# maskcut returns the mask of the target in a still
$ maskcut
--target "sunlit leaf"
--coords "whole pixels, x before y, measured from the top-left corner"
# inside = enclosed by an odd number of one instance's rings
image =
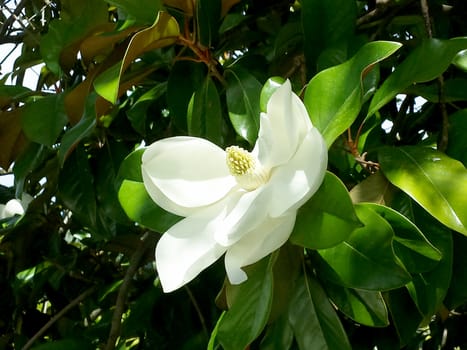
[[[358,323],[374,327],[383,327],[389,325],[388,311],[381,293],[382,292],[361,290],[342,287],[329,282],[324,283],[325,289],[329,297],[339,310]]]
[[[351,199],[355,203],[367,202],[385,205],[388,205],[392,199],[394,188],[388,180],[384,176],[380,171],[376,173],[371,175],[351,189],[350,194]]]
[[[439,221],[454,230],[467,235],[467,210],[467,171],[461,163],[431,148],[409,146],[393,148],[384,148],[380,150],[378,158],[384,175],[396,186],[403,190]]]
[[[395,42],[375,41],[367,44],[362,47],[353,58],[340,65],[325,70],[317,74],[310,82],[305,92],[304,102],[314,126],[321,132],[329,148],[336,138],[352,124],[360,111],[363,101],[364,92],[362,82],[369,70],[374,69],[377,63],[394,53],[401,45]]]
[[[95,79],[94,86],[97,92],[109,102],[115,103],[118,95],[119,87],[122,76],[131,63],[143,53],[175,43],[179,34],[179,29],[177,21],[166,12],[160,12],[154,24],[150,27],[140,31],[133,36],[127,48],[124,56],[122,62],[115,65]]]

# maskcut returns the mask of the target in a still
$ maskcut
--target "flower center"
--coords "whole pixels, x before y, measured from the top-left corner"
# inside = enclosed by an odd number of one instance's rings
[[[226,162],[230,172],[236,179],[238,184],[244,189],[249,191],[257,188],[268,181],[269,176],[268,172],[264,169],[256,158],[249,152],[238,146],[231,146],[226,149]]]

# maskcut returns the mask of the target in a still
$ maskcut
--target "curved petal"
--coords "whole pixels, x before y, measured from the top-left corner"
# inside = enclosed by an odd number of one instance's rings
[[[24,213],[24,209],[20,201],[16,199],[10,199],[6,204],[3,209],[2,218],[10,217],[16,215],[23,215]]]
[[[241,268],[256,262],[283,245],[289,237],[294,227],[296,215],[296,211],[292,211],[276,218],[269,218],[246,235],[231,247],[227,251],[225,258],[225,267],[229,281],[233,284],[238,284],[243,282],[247,279],[247,275]]]
[[[323,180],[326,172],[328,156],[327,149],[325,142],[321,135],[316,128],[312,128],[303,140],[297,152],[290,161],[286,164],[273,169],[269,183],[267,185],[273,192],[273,198],[280,198],[280,200],[272,201],[269,206],[269,214],[273,217],[281,216],[284,212],[297,209],[302,205],[317,191]]]
[[[271,191],[265,191],[266,187],[262,186],[254,191],[240,191],[236,194],[240,197],[236,199],[232,198],[229,205],[226,209],[227,213],[223,221],[223,226],[215,233],[215,238],[218,243],[224,246],[230,246],[242,238],[247,233],[254,229],[265,221],[269,210],[268,206],[271,202]]]
[[[217,260],[227,249],[219,245],[214,239],[214,234],[223,223],[225,212],[218,204],[203,210],[198,214],[186,218],[171,227],[167,232],[163,234],[156,247],[156,265],[161,283],[164,292],[170,292],[179,288],[194,279],[198,274]]]
[[[263,166],[270,168],[286,163],[293,156],[307,131],[311,129],[312,125],[305,107],[300,99],[292,92],[290,82],[287,80],[283,85],[276,90],[270,98],[267,107],[267,113],[262,113],[260,117],[260,128],[257,142],[253,152],[258,158]]]
[[[142,171],[143,179],[146,189],[153,200],[160,206],[166,210],[181,216],[188,216],[201,207],[212,204],[222,198],[236,185],[236,181],[230,174],[226,164],[225,153],[221,148],[204,139],[191,137],[174,137],[155,142],[147,148],[142,157]]]

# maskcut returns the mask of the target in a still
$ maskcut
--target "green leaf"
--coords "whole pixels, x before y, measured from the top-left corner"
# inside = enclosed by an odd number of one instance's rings
[[[440,222],[452,229],[467,235],[467,210],[467,171],[461,163],[434,149],[414,146],[406,146],[395,148],[382,148],[379,153],[379,161],[383,172],[390,182],[404,191]]]
[[[167,102],[171,118],[175,125],[183,131],[188,131],[187,122],[187,113],[189,103],[194,92],[202,85],[206,78],[207,73],[204,64],[190,61],[176,61],[171,71],[167,84]]]
[[[292,243],[308,248],[315,249],[322,249],[331,247],[336,245],[348,238],[355,229],[362,225],[357,216],[347,190],[345,186],[338,177],[327,171],[323,182],[319,189],[309,201],[299,209],[294,229],[290,238]]]
[[[82,40],[91,32],[104,24],[108,24],[108,6],[104,1],[88,0],[77,2],[69,0],[63,2],[60,14],[61,19],[51,21],[48,27],[48,32],[41,38],[40,48],[41,54],[48,68],[56,75],[60,75],[63,67],[67,70],[71,69],[76,59],[76,54],[79,47],[76,43]]]
[[[440,96],[444,103],[450,102],[463,101],[467,100],[467,79],[448,79],[444,81],[443,92],[442,96],[440,95],[439,84],[436,82],[432,84],[428,85],[424,85],[420,84],[413,85],[404,90],[404,93],[420,96],[431,102],[436,103],[440,103]]]
[[[342,0],[329,0],[325,1],[317,0],[308,0],[301,3],[302,11],[302,22],[305,46],[304,47],[306,61],[308,69],[313,73],[317,70],[318,59],[325,49],[335,47],[339,45],[345,45],[347,41],[354,33],[357,12],[356,3],[352,1]]]
[[[198,32],[200,43],[206,47],[212,47],[217,39],[220,25],[220,21],[222,4],[221,0],[196,0],[196,16],[197,22]]]
[[[207,76],[202,85],[195,92],[188,107],[188,113],[187,117],[188,129],[189,134],[193,136],[205,138],[216,144],[220,145],[222,142],[222,112],[219,94],[215,85],[210,76]]]
[[[404,285],[411,280],[410,275],[398,261],[392,246],[394,234],[392,229],[388,222],[367,206],[358,203],[355,207],[358,218],[365,226],[355,230],[347,240],[334,247],[317,251],[323,260],[318,262],[320,276],[337,284],[352,288],[380,291],[399,287]]]
[[[152,26],[142,30],[135,34],[131,39],[127,47],[122,61],[111,67],[96,78],[93,84],[95,89],[98,94],[111,103],[115,104],[117,99],[121,80],[124,73],[134,60],[146,52],[174,44],[179,34],[179,29],[177,21],[166,12],[159,12],[156,20]]]
[[[313,123],[322,134],[329,148],[336,138],[353,123],[360,111],[362,105],[365,92],[363,88],[362,81],[371,69],[379,62],[394,53],[401,45],[395,42],[375,41],[367,44],[362,47],[353,58],[340,65],[325,70],[317,74],[310,82],[305,92],[304,102]]]
[[[467,142],[465,142],[465,136],[467,133],[467,109],[463,109],[456,112],[449,116],[449,134],[448,145],[446,150],[446,154],[451,157],[460,161],[467,167]]]
[[[273,291],[273,275],[272,270],[277,254],[273,254],[250,266],[247,271],[248,276],[248,280],[239,285],[233,286],[228,286],[227,293],[233,295],[229,303],[231,307],[224,315],[218,329],[218,340],[225,350],[232,350],[245,349],[251,342],[257,338],[264,328],[268,319],[272,301]]]
[[[64,166],[63,165],[67,157],[77,145],[80,141],[87,137],[91,135],[95,128],[96,124],[96,116],[95,105],[97,94],[90,94],[86,99],[86,103],[83,115],[79,122],[70,129],[65,132],[63,136],[58,154],[60,166]]]
[[[401,348],[400,344],[405,344],[413,339],[415,333],[420,326],[423,319],[423,317],[405,288],[401,288],[387,292],[386,292],[384,296],[391,315],[391,322],[394,326],[400,339],[398,348]]]
[[[375,327],[383,327],[389,325],[388,312],[385,302],[380,292],[362,290],[347,288],[328,282],[323,284],[329,297],[339,310],[347,316],[360,324]]]
[[[284,313],[276,320],[271,324],[268,325],[265,335],[261,342],[260,349],[263,350],[286,350],[290,349],[294,339],[294,335],[293,330],[290,324],[288,319],[288,315]]]
[[[311,276],[303,276],[295,285],[294,295],[291,300],[288,315],[298,346],[300,350],[315,349],[341,349],[339,350],[351,349],[347,336],[338,316],[329,301],[323,289],[317,280]]]
[[[34,100],[36,101],[25,104],[22,114],[22,123],[23,129],[28,138],[33,141],[47,146],[51,146],[58,141],[57,140],[68,120],[65,112],[64,103],[64,94],[57,94]]]
[[[372,209],[388,222],[391,226],[395,234],[393,246],[396,254],[402,262],[407,270],[412,273],[418,273],[428,271],[434,268],[442,258],[441,253],[423,234],[416,225],[404,216],[391,208],[375,204],[366,204],[366,206]]]
[[[442,258],[435,268],[428,271],[413,276],[413,280],[407,286],[408,291],[418,308],[425,318],[424,321],[429,322],[432,317],[442,306],[445,297],[450,284],[453,266],[453,241],[451,231],[437,222],[425,211],[418,206],[414,207],[415,221],[420,228],[434,245],[442,253]]]
[[[370,116],[395,97],[399,93],[412,84],[422,82],[426,82],[434,79],[445,71],[451,63],[456,54],[461,50],[467,48],[467,38],[454,38],[450,40],[430,39],[423,41],[421,45],[414,49],[404,61],[396,67],[394,71],[384,82],[376,92],[371,102],[367,115]]]
[[[380,204],[385,205],[390,203],[393,196],[394,188],[391,183],[387,180],[381,172],[377,172],[367,177],[365,180],[364,180],[352,188],[350,192],[350,196],[353,202],[356,203],[366,202]]]
[[[127,16],[126,21],[128,22],[140,24],[152,24],[156,19],[158,12],[163,8],[162,4],[160,0],[140,0],[137,2],[130,0],[105,0],[110,4],[115,6],[122,10]]]
[[[123,209],[129,218],[134,221],[157,232],[163,233],[175,224],[182,219],[182,218],[167,212],[155,204],[149,196],[142,182],[138,182],[129,180],[123,180],[118,193],[118,199]]]
[[[262,87],[258,80],[251,74],[240,68],[230,69],[225,72],[227,83],[226,97],[229,116],[235,131],[252,145],[254,144],[258,135],[259,128],[260,108],[259,104]]]

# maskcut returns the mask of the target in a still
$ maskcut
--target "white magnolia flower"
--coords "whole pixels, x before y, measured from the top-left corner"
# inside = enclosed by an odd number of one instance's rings
[[[290,236],[295,222],[297,210],[316,192],[323,180],[327,164],[327,149],[324,141],[317,129],[313,127],[303,103],[291,90],[290,81],[286,82],[274,92],[267,105],[267,113],[261,113],[259,133],[254,149],[250,152],[236,146],[228,147],[225,151],[209,141],[193,137],[174,137],[155,142],[146,149],[142,158],[142,171],[145,187],[152,199],[164,209],[185,218],[173,226],[161,237],[156,249],[156,264],[162,286],[165,292],[173,291],[187,283],[224,254],[227,276],[232,284],[238,284],[246,280],[248,275],[241,268],[256,262],[284,244]]]
[[[15,215],[24,215],[26,209],[29,204],[32,200],[32,197],[28,194],[24,193],[22,197],[22,200],[14,199],[9,200],[6,204],[0,204],[0,220],[3,219],[14,216]]]

